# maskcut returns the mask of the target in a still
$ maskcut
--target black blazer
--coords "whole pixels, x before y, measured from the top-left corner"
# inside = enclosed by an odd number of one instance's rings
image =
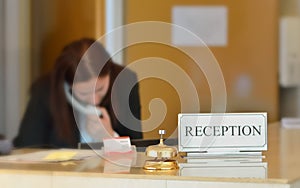
[[[34,83],[31,90],[31,96],[21,123],[17,137],[13,141],[15,147],[35,147],[76,148],[78,145],[71,145],[60,139],[53,125],[53,120],[50,111],[49,101],[50,85],[50,76],[46,76]],[[127,118],[131,116],[130,112],[140,121],[140,111],[139,86],[137,82],[136,74],[130,70],[118,65],[113,64],[110,76],[110,88],[107,95],[103,100],[104,102],[100,105],[106,107],[112,119],[112,128],[121,136],[128,136],[132,139],[139,139],[143,137],[141,127],[141,123]],[[124,126],[120,121],[116,119],[114,120],[115,114],[112,114],[112,106],[110,98],[111,96],[111,88],[115,81],[118,75],[123,75],[115,85],[116,89],[113,93],[112,98],[118,117],[127,119],[126,125],[131,126],[129,127]],[[128,106],[124,106],[128,100],[128,97],[124,96],[124,90],[131,85],[134,85],[129,96],[129,106],[130,110],[128,110]],[[80,134],[76,125],[73,136],[76,138],[77,142],[80,142]]]

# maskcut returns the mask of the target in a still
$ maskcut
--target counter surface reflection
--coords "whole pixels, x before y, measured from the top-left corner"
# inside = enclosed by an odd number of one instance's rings
[[[164,187],[178,187],[185,186],[189,184],[196,186],[202,185],[214,187],[223,186],[232,187],[233,183],[250,184],[254,184],[258,187],[300,187],[300,129],[286,129],[281,127],[280,123],[268,124],[268,151],[262,153],[267,157],[263,160],[267,165],[267,171],[265,177],[261,178],[245,177],[230,177],[227,172],[234,171],[234,168],[225,169],[223,177],[219,172],[214,176],[210,174],[206,176],[205,172],[198,176],[182,175],[181,169],[175,170],[155,171],[143,170],[144,163],[147,158],[144,153],[136,152],[136,157],[132,156],[113,157],[111,161],[97,155],[88,159],[75,161],[61,162],[14,162],[0,161],[0,181],[4,183],[5,187],[12,187],[18,185],[15,178],[22,177],[24,180],[20,183],[33,182],[40,181],[44,182],[49,181],[49,187],[55,187],[55,185],[75,187],[83,186],[88,181],[91,187],[99,185],[95,183],[100,180],[106,184],[106,187],[124,185],[124,181],[132,187],[138,186],[149,187],[161,186]],[[42,150],[26,149],[15,150],[14,154],[35,152]],[[73,183],[68,179],[72,178],[77,179]],[[184,162],[183,158],[178,158],[179,162]],[[78,176],[83,182],[79,181]]]

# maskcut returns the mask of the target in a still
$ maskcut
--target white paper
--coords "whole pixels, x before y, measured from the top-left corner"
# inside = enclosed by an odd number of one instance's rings
[[[131,152],[132,150],[130,140],[130,138],[126,136],[127,137],[119,137],[103,139],[104,147],[104,151],[106,154],[111,153],[124,153]]]
[[[173,23],[186,29],[190,31],[191,33],[189,33],[183,29],[181,29],[178,27],[172,27],[172,40],[173,44],[180,46],[204,46],[204,42],[208,46],[227,46],[227,7],[223,6],[174,6],[172,12],[172,19]],[[195,38],[192,33],[194,33],[196,35],[201,38],[202,42],[195,40]]]

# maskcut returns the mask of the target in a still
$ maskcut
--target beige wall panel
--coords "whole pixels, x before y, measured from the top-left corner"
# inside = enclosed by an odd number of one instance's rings
[[[53,65],[55,60],[59,53],[66,44],[74,40],[84,37],[90,37],[97,38],[104,34],[104,0],[42,0],[44,1],[34,0],[32,4],[33,16],[32,26],[33,28],[33,59],[34,57],[33,67],[34,77],[35,77],[50,70]]]
[[[241,1],[227,0],[167,0],[163,1],[159,0],[144,1],[136,0],[128,0],[126,8],[126,23],[132,23],[140,21],[148,21],[153,20],[171,23],[171,15],[172,7],[176,5],[192,5],[199,6],[206,5],[210,6],[217,5],[225,5],[228,9],[228,44],[224,47],[209,47],[218,61],[223,73],[226,85],[227,93],[227,112],[249,112],[266,111],[270,122],[278,120],[278,92],[277,69],[277,54],[278,42],[277,38],[278,6],[278,1],[270,0],[245,0]],[[199,98],[201,106],[200,112],[211,112],[211,94],[205,76],[189,58],[175,49],[164,45],[147,43],[130,46],[126,50],[126,63],[131,63],[142,58],[149,57],[162,57],[174,62],[187,72],[193,80],[199,94]],[[181,110],[179,97],[173,87],[161,80],[153,79],[148,79],[141,82],[142,116],[144,120],[150,117],[148,108],[150,100],[157,97],[164,99],[168,109],[166,117],[162,124],[155,130],[145,133],[146,138],[157,137],[157,131],[160,127],[166,129],[169,135],[174,132],[177,126],[177,115]],[[201,53],[200,47],[185,47],[192,53]],[[170,32],[161,36],[167,37],[171,36]],[[130,33],[126,33],[128,38],[133,37]]]

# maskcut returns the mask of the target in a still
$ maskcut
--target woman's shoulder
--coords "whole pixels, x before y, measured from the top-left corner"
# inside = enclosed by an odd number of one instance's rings
[[[31,94],[38,93],[49,93],[50,89],[51,82],[51,78],[49,74],[44,75],[40,76],[37,80],[35,80],[31,86],[30,91]]]

